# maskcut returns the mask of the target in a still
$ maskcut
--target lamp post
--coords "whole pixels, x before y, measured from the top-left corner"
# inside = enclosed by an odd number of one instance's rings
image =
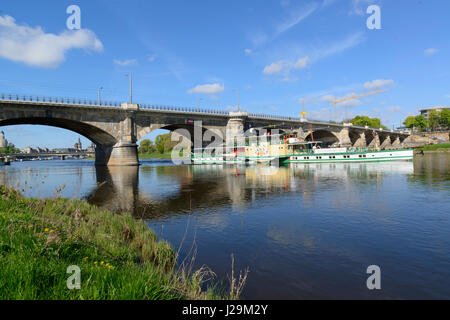
[[[237,92],[237,104],[238,112],[240,112],[240,108],[239,97],[239,89],[235,89],[237,90],[233,90],[233,92]]]
[[[103,87],[100,87],[98,90],[98,104],[100,107],[101,103],[101,92],[103,89]]]
[[[130,104],[134,103],[131,101],[133,101],[132,96],[133,98],[132,89],[132,74],[131,72],[127,75],[125,76],[129,77],[130,87]]]
[[[200,105],[200,101],[204,100],[202,99],[204,98],[198,98],[197,101],[197,112],[201,111],[200,110],[199,105]]]

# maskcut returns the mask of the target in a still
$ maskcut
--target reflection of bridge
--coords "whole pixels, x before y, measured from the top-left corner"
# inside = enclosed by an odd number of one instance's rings
[[[137,142],[150,132],[159,129],[166,129],[172,131],[179,129],[185,129],[183,136],[189,136],[191,142],[198,139],[195,135],[209,130],[226,139],[237,136],[242,136],[243,132],[251,128],[257,129],[274,128],[284,131],[298,132],[300,136],[308,140],[317,139],[329,144],[358,147],[371,146],[378,146],[382,148],[398,147],[409,137],[408,133],[373,128],[314,121],[304,122],[292,117],[261,115],[244,112],[227,112],[216,110],[209,110],[147,105],[108,103],[99,105],[91,101],[78,99],[44,98],[0,94],[0,126],[25,124],[44,125],[63,128],[79,133],[96,144],[96,165],[138,165]]]
[[[411,162],[393,162],[391,163],[349,163],[299,164],[267,171],[267,167],[234,166],[226,167],[215,165],[192,166],[128,167],[96,167],[97,187],[87,197],[90,203],[115,212],[129,212],[140,218],[166,218],[173,215],[181,215],[195,212],[202,215],[202,211],[196,209],[217,208],[230,205],[236,209],[245,207],[260,197],[266,197],[269,193],[272,197],[289,192],[297,192],[303,196],[304,201],[310,201],[319,190],[329,190],[331,180],[334,188],[341,191],[342,195],[351,198],[353,193],[351,189],[355,179],[370,182],[371,186],[381,184],[385,175],[396,174],[413,175],[415,165]],[[173,192],[162,196],[154,195],[139,183],[140,177],[147,181],[163,180],[169,178],[176,187]]]

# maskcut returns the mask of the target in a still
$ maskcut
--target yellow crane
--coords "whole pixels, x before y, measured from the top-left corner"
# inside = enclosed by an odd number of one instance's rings
[[[384,90],[380,90],[363,94],[349,97],[344,98],[336,100],[335,99],[333,100],[334,104],[335,119],[337,122],[337,104],[343,102],[359,98],[363,97],[380,93],[385,92],[390,90],[391,89],[386,89]]]

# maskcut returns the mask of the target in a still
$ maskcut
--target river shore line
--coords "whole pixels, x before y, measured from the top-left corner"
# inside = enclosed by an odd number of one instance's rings
[[[242,288],[232,288],[228,294],[216,284],[210,285],[205,289],[205,281],[214,274],[208,269],[192,270],[192,264],[177,264],[177,254],[168,242],[159,240],[154,232],[149,229],[145,222],[136,220],[130,215],[119,215],[95,207],[82,200],[72,200],[59,198],[57,193],[56,198],[42,200],[25,198],[17,191],[0,185],[0,279],[0,299],[49,300],[160,300],[237,299]],[[80,288],[70,289],[70,282],[76,280],[76,275],[70,279],[72,270],[80,270]]]

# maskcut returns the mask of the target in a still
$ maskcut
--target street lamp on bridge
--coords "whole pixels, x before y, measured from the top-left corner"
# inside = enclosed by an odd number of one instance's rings
[[[101,103],[101,92],[103,89],[103,87],[100,87],[98,90],[98,104],[100,107]]]

